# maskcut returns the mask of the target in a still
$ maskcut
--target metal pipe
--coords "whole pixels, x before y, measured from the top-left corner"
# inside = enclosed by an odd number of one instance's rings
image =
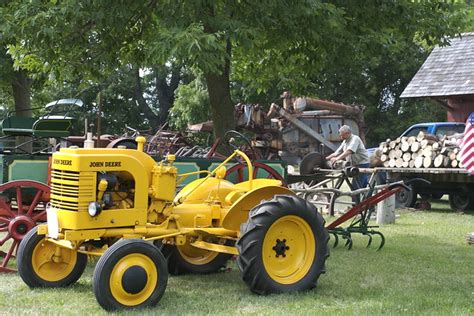
[[[338,103],[330,101],[305,97],[306,105],[314,109],[319,110],[327,110],[343,114],[350,115],[355,115],[357,116],[363,113],[364,108],[360,106],[356,105],[357,106],[346,105],[342,103]]]
[[[403,181],[397,181],[399,182],[395,182],[387,184],[378,185],[373,188],[367,187],[368,188],[363,188],[348,192],[345,192],[341,190],[333,188],[328,188],[306,189],[293,189],[291,190],[295,192],[308,193],[333,193],[342,196],[356,196],[363,193],[367,192],[373,189],[378,190],[379,190],[395,185],[399,184],[403,184]]]

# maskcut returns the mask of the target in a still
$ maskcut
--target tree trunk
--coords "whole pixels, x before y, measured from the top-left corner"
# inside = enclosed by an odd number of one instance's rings
[[[11,82],[15,106],[15,116],[24,117],[32,117],[31,102],[31,81],[24,70],[21,70],[13,72],[12,82]],[[26,136],[17,136],[15,140],[17,146],[22,150],[26,152],[33,152],[33,145],[30,141],[30,138]]]
[[[14,100],[16,113],[15,116],[26,117],[32,117],[31,103],[30,96],[31,80],[27,76],[26,72],[22,70],[14,71],[13,75],[12,86]]]
[[[205,77],[208,90],[215,137],[222,137],[227,130],[235,128],[234,111],[234,106],[231,99],[230,90],[230,62],[229,57],[226,57],[221,73],[205,73]],[[229,38],[227,41],[227,56],[230,56],[231,50],[231,44]]]
[[[159,126],[159,121],[157,115],[155,115],[148,105],[143,95],[143,91],[140,74],[139,75],[139,70],[138,68],[133,70],[134,72],[135,77],[134,98],[138,105],[141,112],[142,111],[143,112],[145,116],[148,120],[152,129],[154,130],[158,128]]]
[[[171,73],[168,73],[166,66],[159,66],[154,68],[156,83],[156,89],[159,107],[158,119],[159,125],[163,125],[167,120],[169,115],[169,111],[173,105],[175,98],[175,92],[178,87],[179,83],[181,79],[181,65],[172,65],[170,69],[171,69]],[[171,76],[168,81],[169,74]]]

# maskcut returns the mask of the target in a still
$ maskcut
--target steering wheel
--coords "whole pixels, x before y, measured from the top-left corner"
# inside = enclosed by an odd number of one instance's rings
[[[239,150],[246,153],[251,153],[251,160],[255,160],[258,159],[258,158],[254,149],[249,139],[241,133],[234,130],[229,130],[224,134],[223,139],[223,144],[234,149],[235,150]]]

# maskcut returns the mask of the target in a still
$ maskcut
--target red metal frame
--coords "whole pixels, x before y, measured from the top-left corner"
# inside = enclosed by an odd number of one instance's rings
[[[354,206],[341,216],[325,227],[328,229],[334,229],[338,226],[343,223],[366,210],[370,207],[375,205],[401,190],[404,188],[403,184],[396,184],[383,189],[376,194],[366,199],[360,203]]]

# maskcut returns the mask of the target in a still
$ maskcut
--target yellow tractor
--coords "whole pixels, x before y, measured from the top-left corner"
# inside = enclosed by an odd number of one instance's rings
[[[99,256],[93,275],[93,289],[98,303],[106,310],[123,309],[157,305],[166,288],[168,274],[193,273],[211,273],[221,269],[232,256],[236,256],[242,278],[253,292],[261,294],[306,290],[314,287],[320,274],[324,272],[325,261],[328,256],[328,234],[324,226],[324,220],[313,205],[297,197],[277,179],[253,179],[252,163],[244,153],[237,150],[215,169],[184,187],[176,194],[177,184],[192,173],[178,175],[173,163],[175,156],[169,155],[164,161],[156,162],[143,151],[145,138],[137,137],[138,150],[120,148],[106,149],[63,148],[52,156],[51,201],[47,208],[47,222],[32,229],[21,242],[17,256],[18,271],[24,282],[31,287],[64,287],[76,282],[84,271],[88,256]],[[248,180],[237,184],[225,180],[225,164],[238,157],[248,165]]]

